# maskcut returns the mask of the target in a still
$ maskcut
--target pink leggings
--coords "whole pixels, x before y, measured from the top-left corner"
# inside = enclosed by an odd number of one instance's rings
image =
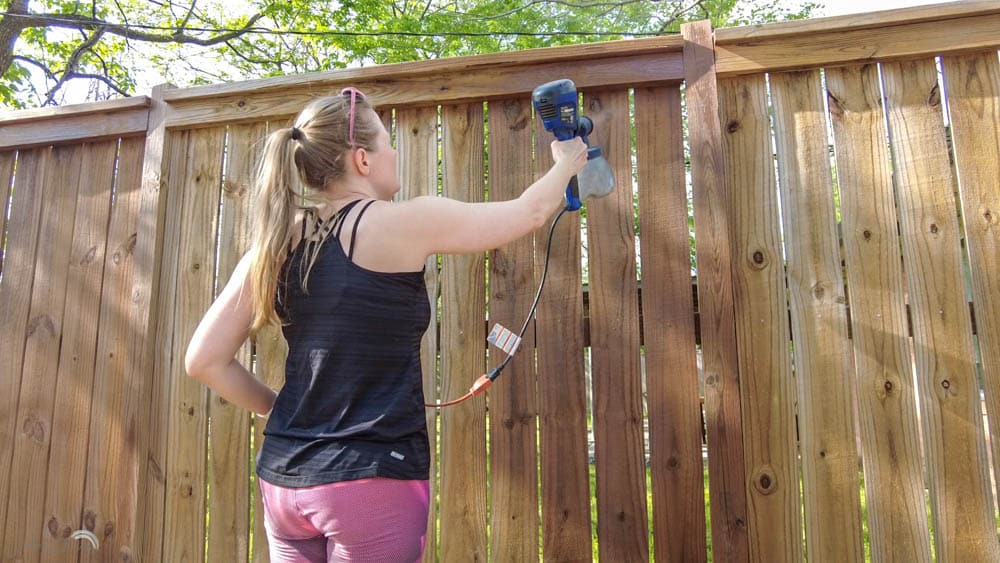
[[[270,552],[272,563],[325,562],[416,562],[422,559],[428,515],[429,497],[429,481],[372,478],[300,488],[286,488],[258,479],[264,506],[264,520]]]

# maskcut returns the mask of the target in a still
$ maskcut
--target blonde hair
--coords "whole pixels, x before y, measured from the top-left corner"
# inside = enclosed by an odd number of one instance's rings
[[[318,194],[344,175],[346,162],[352,147],[349,139],[350,119],[354,119],[354,147],[374,150],[380,127],[368,110],[374,109],[360,93],[355,94],[355,110],[351,116],[351,93],[345,91],[342,95],[322,97],[309,103],[296,118],[292,127],[276,130],[268,136],[256,176],[253,207],[250,274],[254,312],[250,332],[255,333],[266,326],[280,323],[275,306],[279,274],[290,250],[291,227],[297,212],[306,209],[315,210]],[[307,250],[309,264],[302,281],[304,287],[320,246],[313,244]]]

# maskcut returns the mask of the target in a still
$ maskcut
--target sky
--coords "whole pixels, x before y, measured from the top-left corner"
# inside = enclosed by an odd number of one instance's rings
[[[815,0],[825,6],[814,11],[815,17],[821,17],[873,12],[946,2],[950,0]],[[61,104],[71,104],[85,102],[87,94],[85,81],[73,81],[64,87],[65,95]],[[149,75],[152,73],[144,73],[136,77],[138,84],[137,93],[149,94],[153,85],[165,82],[161,77]],[[775,0],[776,3],[783,4],[785,0]]]

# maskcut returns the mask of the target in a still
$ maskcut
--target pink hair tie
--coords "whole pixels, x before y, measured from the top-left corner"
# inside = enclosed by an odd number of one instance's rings
[[[347,87],[341,90],[340,95],[348,93],[350,94],[349,129],[349,143],[352,148],[355,146],[355,120],[356,100],[357,96],[363,96],[363,94],[357,89],[353,87]]]

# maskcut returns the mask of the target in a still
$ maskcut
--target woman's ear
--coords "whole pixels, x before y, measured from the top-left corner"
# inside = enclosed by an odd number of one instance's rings
[[[362,176],[367,176],[371,173],[371,169],[367,159],[367,150],[363,148],[358,148],[353,150],[352,159],[353,164],[357,173]]]

